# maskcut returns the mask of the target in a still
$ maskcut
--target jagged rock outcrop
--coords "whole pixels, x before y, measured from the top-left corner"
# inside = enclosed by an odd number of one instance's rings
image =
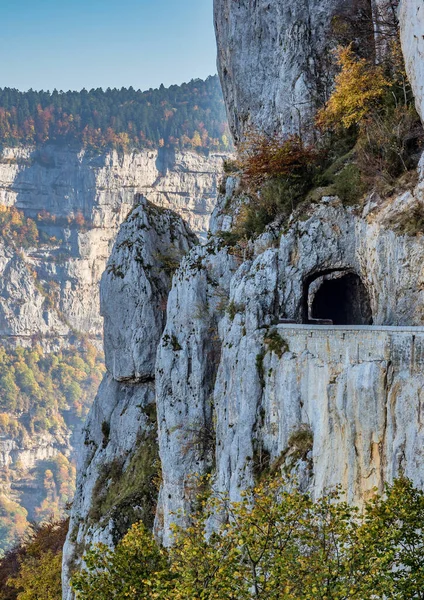
[[[171,211],[159,208],[146,201],[141,201],[123,224],[101,283],[102,306],[105,317],[106,364],[108,371],[102,383],[84,428],[78,467],[77,490],[71,516],[70,530],[64,552],[64,597],[73,597],[67,586],[70,573],[90,543],[101,541],[111,545],[117,542],[134,522],[143,519],[147,525],[152,526],[157,502],[156,485],[160,470],[158,453],[155,396],[155,353],[164,327],[167,297],[171,286],[172,274],[182,256],[196,243],[196,238],[179,216]],[[162,265],[167,255],[173,262]]]
[[[104,277],[102,296],[102,314],[104,318],[104,338],[106,365],[108,370],[117,381],[140,381],[153,379],[156,351],[165,322],[165,312],[171,276],[182,258],[196,241],[195,237],[177,215],[150,204],[143,204],[131,213],[117,238],[113,254],[109,261]]]
[[[208,156],[189,151],[149,150],[128,153],[80,151],[57,145],[40,147],[3,148],[0,153],[0,208],[14,206],[36,221],[40,237],[34,247],[24,242],[24,248],[1,226],[0,240],[0,345],[30,347],[37,344],[46,352],[55,352],[78,342],[79,336],[84,334],[101,350],[103,321],[100,313],[99,284],[121,223],[141,197],[146,197],[159,206],[172,208],[181,213],[200,237],[205,236],[211,211],[214,205],[224,154],[211,152]],[[17,442],[15,433],[8,432],[7,428],[0,431],[9,467],[0,475],[0,490],[18,502],[23,501],[33,519],[32,504],[28,494],[24,497],[22,490],[29,480],[41,493],[45,493],[42,476],[35,484],[31,466],[26,468],[28,453],[35,457],[37,442],[44,448],[44,437],[34,435],[31,443]],[[68,414],[72,405],[60,408],[65,415],[67,432],[57,431],[48,442],[51,457],[66,448],[67,457],[72,453],[74,438],[70,436],[73,428],[80,429],[82,420]],[[175,247],[175,256],[170,255],[166,235],[157,246],[158,260],[168,273],[159,270],[155,275],[160,287],[186,248]],[[153,325],[159,327],[166,302],[152,279],[150,292],[152,301],[147,328]],[[116,331],[128,326],[139,301],[139,290],[133,290],[133,305],[126,321],[122,315],[116,320],[116,305],[110,317],[116,321]],[[143,354],[142,344],[144,332],[133,325],[133,335],[140,343],[135,353]],[[128,370],[133,368],[132,356],[121,355],[121,364]],[[146,252],[137,241],[133,246],[142,262]],[[15,415],[27,428],[29,421],[24,413]],[[107,339],[110,357],[117,341]],[[123,281],[118,276],[114,290],[116,294]],[[155,357],[155,347],[152,343],[148,352]],[[41,452],[38,466],[44,465]],[[142,264],[134,262],[140,273]],[[121,346],[129,341],[124,335]],[[127,379],[126,373],[116,378]],[[62,433],[66,438],[66,444],[62,443]],[[157,305],[152,299],[157,293]],[[5,213],[1,210],[2,224]]]
[[[123,507],[119,494],[126,489],[126,474],[160,460],[161,480],[154,525],[155,534],[166,544],[171,543],[170,524],[190,513],[198,484],[198,475],[210,474],[213,491],[226,492],[234,500],[265,471],[280,465],[298,474],[302,487],[317,496],[326,488],[342,483],[349,501],[359,502],[403,471],[419,486],[424,487],[422,403],[424,356],[424,256],[420,217],[424,208],[424,163],[422,159],[417,187],[386,199],[371,194],[363,207],[345,207],[337,197],[325,197],[296,214],[284,229],[276,223],[256,240],[234,248],[229,242],[234,212],[232,203],[243,202],[236,178],[228,178],[226,194],[220,198],[211,222],[211,237],[205,246],[192,248],[174,275],[164,317],[158,311],[169,288],[161,286],[151,295],[150,259],[137,266],[138,238],[156,261],[149,237],[158,245],[157,234],[126,224],[105,276],[104,311],[109,371],[90,415],[70,533],[65,552],[65,598],[69,598],[66,582],[73,557],[80,558],[86,542],[102,539],[113,545],[134,517],[145,517],[152,504],[145,496],[129,499],[120,522],[113,505]],[[250,124],[271,131],[295,132],[307,123],[332,83],[327,64],[332,16],[351,7],[371,8],[371,3],[321,2],[265,2],[214,0],[221,76],[232,128],[239,141]],[[158,447],[152,444],[152,405],[156,404]],[[131,407],[132,425],[127,424],[124,407]],[[192,243],[180,227],[184,247]],[[101,488],[101,512],[95,496]],[[129,441],[121,434],[128,428]]]
[[[416,101],[417,109],[422,119],[424,120],[424,7],[421,0],[401,0],[399,11],[401,39],[402,45],[408,77],[414,91]]]
[[[214,9],[218,48],[218,66],[231,129],[237,143],[242,138],[247,129],[252,126],[269,133],[278,132],[288,133],[311,132],[311,122],[316,110],[327,98],[333,82],[333,59],[330,51],[337,43],[337,36],[333,29],[333,18],[346,18],[348,23],[353,23],[357,14],[367,12],[371,21],[371,4],[369,0],[350,2],[343,0],[276,0],[271,2],[267,0],[215,0]],[[362,35],[368,31],[362,27]]]

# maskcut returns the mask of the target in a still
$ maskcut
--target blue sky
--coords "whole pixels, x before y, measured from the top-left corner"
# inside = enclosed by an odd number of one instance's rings
[[[61,90],[103,87],[132,87],[143,89],[182,82],[216,73],[216,51],[213,27],[212,0],[0,0],[1,29],[0,40],[0,87],[12,87],[20,89],[56,89]]]

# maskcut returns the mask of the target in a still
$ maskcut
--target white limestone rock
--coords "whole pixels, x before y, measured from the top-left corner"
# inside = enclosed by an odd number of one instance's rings
[[[220,357],[221,349],[218,324],[228,308],[230,278],[237,267],[237,258],[229,254],[226,249],[220,249],[218,244],[212,242],[205,246],[194,249],[184,261],[173,279],[173,286],[168,300],[167,323],[158,348],[156,370],[157,407],[160,454],[162,469],[162,485],[156,520],[156,534],[169,544],[169,527],[176,518],[175,512],[189,510],[194,497],[192,493],[198,483],[193,476],[194,473],[203,473],[212,467],[214,451],[214,431],[212,398],[214,381]]]
[[[422,385],[424,330],[424,248],[421,235],[409,236],[393,232],[393,227],[422,197],[422,183],[413,191],[399,197],[398,201],[382,204],[365,219],[333,198],[311,208],[308,219],[294,222],[280,240],[268,232],[246,250],[247,256],[229,255],[225,246],[213,255],[214,241],[200,250],[193,250],[177,272],[168,302],[167,323],[157,357],[157,396],[160,457],[163,471],[163,485],[157,512],[156,529],[166,544],[170,543],[169,527],[178,511],[189,512],[195,491],[191,476],[215,471],[214,488],[237,501],[241,491],[253,483],[256,473],[267,465],[264,455],[272,462],[296,452],[290,446],[291,435],[306,426],[312,432],[313,444],[299,464],[303,483],[317,496],[327,487],[342,484],[350,500],[357,502],[404,470],[421,487],[424,481],[420,466],[424,431],[415,408]],[[357,273],[368,292],[375,329],[284,325],[285,319],[301,323],[305,308],[305,281],[334,270]],[[216,289],[222,288],[228,310],[214,311],[212,282],[222,281]],[[201,452],[202,432],[216,449],[214,463]],[[272,332],[282,338],[281,358],[269,349]],[[214,273],[225,273],[221,281]]]
[[[153,379],[156,351],[165,322],[166,304],[172,276],[182,258],[196,242],[195,237],[179,216],[172,212],[161,209],[142,199],[141,205],[133,210],[121,228],[102,280],[101,289],[101,308],[104,319],[104,338],[106,366],[116,381],[128,380],[137,381]]]
[[[174,253],[168,267],[176,268],[181,257],[198,241],[183,220],[174,212],[156,207],[144,199],[140,205],[134,209],[122,227],[102,281],[102,304],[105,318],[106,374],[87,419],[80,445],[76,493],[71,515],[70,528],[64,551],[63,570],[64,598],[73,598],[69,585],[69,577],[90,544],[101,541],[112,546],[122,537],[133,523],[142,520],[152,528],[157,500],[155,481],[160,469],[158,453],[154,373],[156,351],[164,327],[167,297],[171,287],[172,272],[164,267],[165,254]]]
[[[424,6],[422,0],[401,0],[399,12],[401,40],[407,73],[415,95],[417,109],[424,123]]]
[[[271,133],[275,131],[287,134],[310,130],[311,121],[317,108],[326,98],[332,85],[333,69],[331,47],[337,43],[331,31],[333,16],[344,14],[349,10],[364,8],[370,10],[371,2],[348,3],[344,0],[260,0],[214,0],[214,13],[218,50],[218,65],[230,126],[237,143],[248,128],[253,127]]]
[[[2,242],[0,246],[0,336],[8,338],[30,338],[35,335],[41,336],[46,335],[59,337],[66,336],[70,333],[69,326],[64,322],[59,313],[59,307],[53,307],[47,300],[46,295],[39,287],[37,279],[30,266],[11,246],[7,246]]]

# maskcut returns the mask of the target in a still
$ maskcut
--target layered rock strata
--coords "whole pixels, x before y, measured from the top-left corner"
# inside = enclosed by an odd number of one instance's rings
[[[99,298],[98,285],[120,225],[141,195],[159,206],[170,208],[180,213],[200,237],[205,237],[217,192],[217,182],[221,174],[224,154],[211,154],[207,157],[191,152],[176,152],[168,149],[143,151],[120,155],[115,151],[99,155],[48,146],[41,149],[25,148],[3,149],[0,161],[0,205],[16,207],[24,211],[25,215],[34,218],[41,215],[38,225],[43,235],[57,240],[20,253],[25,265],[20,265],[18,256],[6,256],[0,262],[6,266],[6,258],[12,258],[13,279],[16,284],[16,299],[10,284],[1,296],[9,304],[3,322],[3,330],[12,335],[43,335],[47,333],[61,335],[71,329],[94,336],[101,336],[102,322],[99,312]],[[58,287],[54,305],[61,315],[60,324],[52,313],[47,315],[37,294],[25,293],[28,268],[36,274],[38,279]],[[25,308],[17,312],[12,306],[21,301],[21,295]]]

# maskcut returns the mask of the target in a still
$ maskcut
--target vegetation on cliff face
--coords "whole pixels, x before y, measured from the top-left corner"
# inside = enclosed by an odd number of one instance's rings
[[[218,79],[215,75],[204,80],[197,79],[185,84],[141,92],[133,89],[95,89],[78,92],[67,91],[37,92],[33,91],[23,92],[8,88],[0,89],[0,143],[4,145],[57,143],[77,145],[98,150],[113,148],[130,149],[172,147],[202,150],[224,150],[230,147],[230,138],[223,99]]]
[[[168,550],[157,547],[151,535],[142,524],[135,525],[113,551],[103,545],[96,545],[85,557],[86,566],[72,581],[79,600],[107,600],[114,598],[181,600],[189,598],[246,600],[257,599],[315,600],[319,598],[345,599],[384,598],[399,599],[424,598],[424,534],[422,528],[424,513],[424,493],[415,489],[409,480],[402,478],[387,488],[384,497],[377,496],[367,503],[363,512],[344,502],[339,491],[332,492],[315,501],[287,481],[278,478],[265,481],[243,497],[239,503],[229,503],[226,498],[204,501],[202,513],[194,516],[186,529],[175,527],[174,546]],[[230,519],[207,538],[204,533],[208,519],[223,513],[229,515]]]
[[[49,236],[44,230],[45,226],[61,226],[69,228],[75,228],[81,231],[84,231],[91,226],[85,219],[81,212],[77,212],[66,217],[57,217],[44,210],[40,211],[35,218],[26,217],[23,211],[18,209],[14,206],[9,207],[0,205],[0,238],[6,245],[11,246],[15,251],[28,250],[50,246],[62,246],[64,241],[53,236]]]
[[[353,43],[338,47],[335,53],[335,60],[339,69],[332,94],[317,116],[314,142],[309,131],[308,142],[296,136],[286,139],[278,134],[266,135],[258,131],[251,131],[239,149],[238,159],[231,170],[241,177],[240,195],[246,199],[239,207],[233,231],[237,239],[249,238],[263,232],[266,226],[274,221],[285,224],[300,204],[306,210],[309,204],[325,196],[337,196],[347,205],[358,204],[366,193],[374,191],[387,197],[396,190],[398,179],[416,168],[424,138],[423,128],[415,108],[413,93],[408,81],[395,25],[395,34],[387,41],[383,58],[379,64],[360,56],[356,51]],[[296,212],[300,215],[305,211],[300,209]]]

